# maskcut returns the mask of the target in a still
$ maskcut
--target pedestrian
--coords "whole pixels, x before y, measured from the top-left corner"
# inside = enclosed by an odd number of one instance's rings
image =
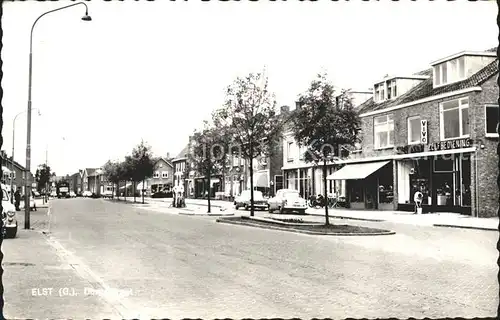
[[[419,191],[418,191],[414,194],[415,210],[414,214],[420,214],[422,213],[422,209],[423,194]]]
[[[15,207],[16,211],[20,211],[20,207],[21,195],[19,189],[17,189],[14,194],[15,202]]]

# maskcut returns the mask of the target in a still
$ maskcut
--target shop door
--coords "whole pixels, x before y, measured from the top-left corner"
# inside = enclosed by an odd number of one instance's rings
[[[433,177],[433,202],[435,205],[437,211],[452,211],[455,205],[454,188],[454,173],[450,172],[446,173],[435,173]]]

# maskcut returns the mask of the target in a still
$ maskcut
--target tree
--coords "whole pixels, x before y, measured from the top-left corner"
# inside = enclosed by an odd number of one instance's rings
[[[112,183],[113,185],[112,197],[114,197],[115,189],[115,184],[118,185],[120,180],[119,171],[118,173],[119,165],[121,165],[117,162],[108,160],[104,165],[103,167],[104,175],[108,181]],[[119,200],[119,195],[118,198]]]
[[[205,121],[203,129],[200,131],[195,131],[192,137],[192,152],[189,152],[188,157],[191,164],[191,168],[200,174],[205,176],[208,192],[208,213],[211,213],[211,192],[210,188],[211,184],[211,177],[222,172],[225,164],[224,160],[224,147],[222,137],[219,132],[218,128]]]
[[[327,74],[318,74],[317,79],[312,81],[308,90],[299,96],[299,104],[301,107],[296,110],[292,122],[292,129],[294,137],[299,146],[306,148],[304,158],[306,162],[322,163],[322,171],[325,199],[327,199],[327,165],[330,161],[334,161],[339,155],[339,150],[342,145],[353,146],[358,140],[358,135],[360,128],[360,120],[358,114],[353,110],[352,101],[344,91],[340,96],[341,106],[336,104],[335,93],[334,87],[327,79]],[[328,205],[325,205],[325,224],[329,225]]]
[[[233,150],[230,150],[233,142],[233,136],[234,130],[230,125],[226,123],[224,116],[225,114],[224,109],[219,108],[215,110],[212,114],[213,125],[217,130],[219,134],[219,143],[222,147],[222,160],[221,158],[222,166],[221,174],[222,176],[222,191],[225,195],[226,187],[225,180],[227,164],[230,162],[229,154],[232,160]],[[233,181],[231,178],[230,196],[233,197]],[[230,170],[233,168],[231,163]]]
[[[136,200],[136,183],[142,181],[143,187],[146,178],[152,177],[154,168],[154,157],[152,153],[151,148],[145,141],[141,141],[141,143],[134,148],[131,155],[126,157],[125,163],[126,165],[128,175],[134,183],[134,203]],[[144,205],[144,192],[142,192],[142,202]]]
[[[45,164],[42,164],[38,166],[38,167],[35,174],[35,180],[37,183],[37,188],[38,192],[40,192],[47,187],[48,182],[49,183],[51,176],[51,167]]]
[[[239,77],[227,88],[226,98],[224,108],[221,112],[222,118],[233,130],[233,137],[240,156],[249,162],[251,197],[251,216],[254,216],[253,167],[253,160],[259,156],[265,156],[270,152],[270,148],[278,138],[281,132],[281,123],[280,118],[276,113],[276,101],[274,95],[268,91],[268,78],[259,73],[251,73],[244,78]]]

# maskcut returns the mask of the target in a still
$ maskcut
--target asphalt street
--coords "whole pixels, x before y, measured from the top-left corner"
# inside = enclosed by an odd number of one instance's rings
[[[99,199],[77,199],[51,200],[49,222],[44,226],[50,233],[46,239],[60,263],[74,265],[74,277],[85,281],[85,285],[60,284],[56,286],[72,287],[78,295],[71,297],[72,306],[88,302],[88,295],[97,296],[94,308],[113,309],[123,317],[215,318],[324,317],[360,318],[391,317],[480,317],[495,316],[499,304],[496,260],[498,256],[496,245],[498,233],[489,231],[424,227],[362,221],[332,220],[333,223],[345,223],[396,230],[397,235],[370,237],[348,237],[314,236],[216,223],[214,217],[179,216],[175,209],[156,210]],[[61,300],[56,295],[45,297],[43,301],[47,309],[56,308]],[[82,311],[72,317],[90,316]],[[32,318],[39,318],[39,314],[27,314]],[[98,294],[91,293],[88,287],[94,288]]]

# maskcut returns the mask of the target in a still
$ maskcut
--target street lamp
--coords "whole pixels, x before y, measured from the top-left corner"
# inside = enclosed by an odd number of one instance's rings
[[[25,201],[25,229],[30,229],[30,206],[31,186],[31,182],[29,178],[30,169],[31,165],[31,113],[32,109],[31,105],[32,77],[32,49],[33,31],[35,26],[39,19],[48,14],[57,11],[78,5],[84,5],[86,10],[85,14],[82,18],[83,21],[91,21],[91,18],[88,14],[88,9],[87,5],[83,2],[80,2],[48,11],[39,16],[35,21],[32,26],[30,36],[29,70],[29,79],[28,98],[27,121],[27,134],[26,157],[26,175],[25,183],[26,187],[25,194],[26,192]]]
[[[13,125],[12,142],[12,146],[11,165],[12,175],[10,181],[11,199],[12,204],[13,202],[13,173],[15,172],[14,167],[14,158],[15,134],[15,120],[16,122],[18,116],[28,111],[22,111],[15,116],[13,120]],[[37,108],[32,108],[32,110],[38,110],[38,115],[40,116],[41,114],[39,109]]]

